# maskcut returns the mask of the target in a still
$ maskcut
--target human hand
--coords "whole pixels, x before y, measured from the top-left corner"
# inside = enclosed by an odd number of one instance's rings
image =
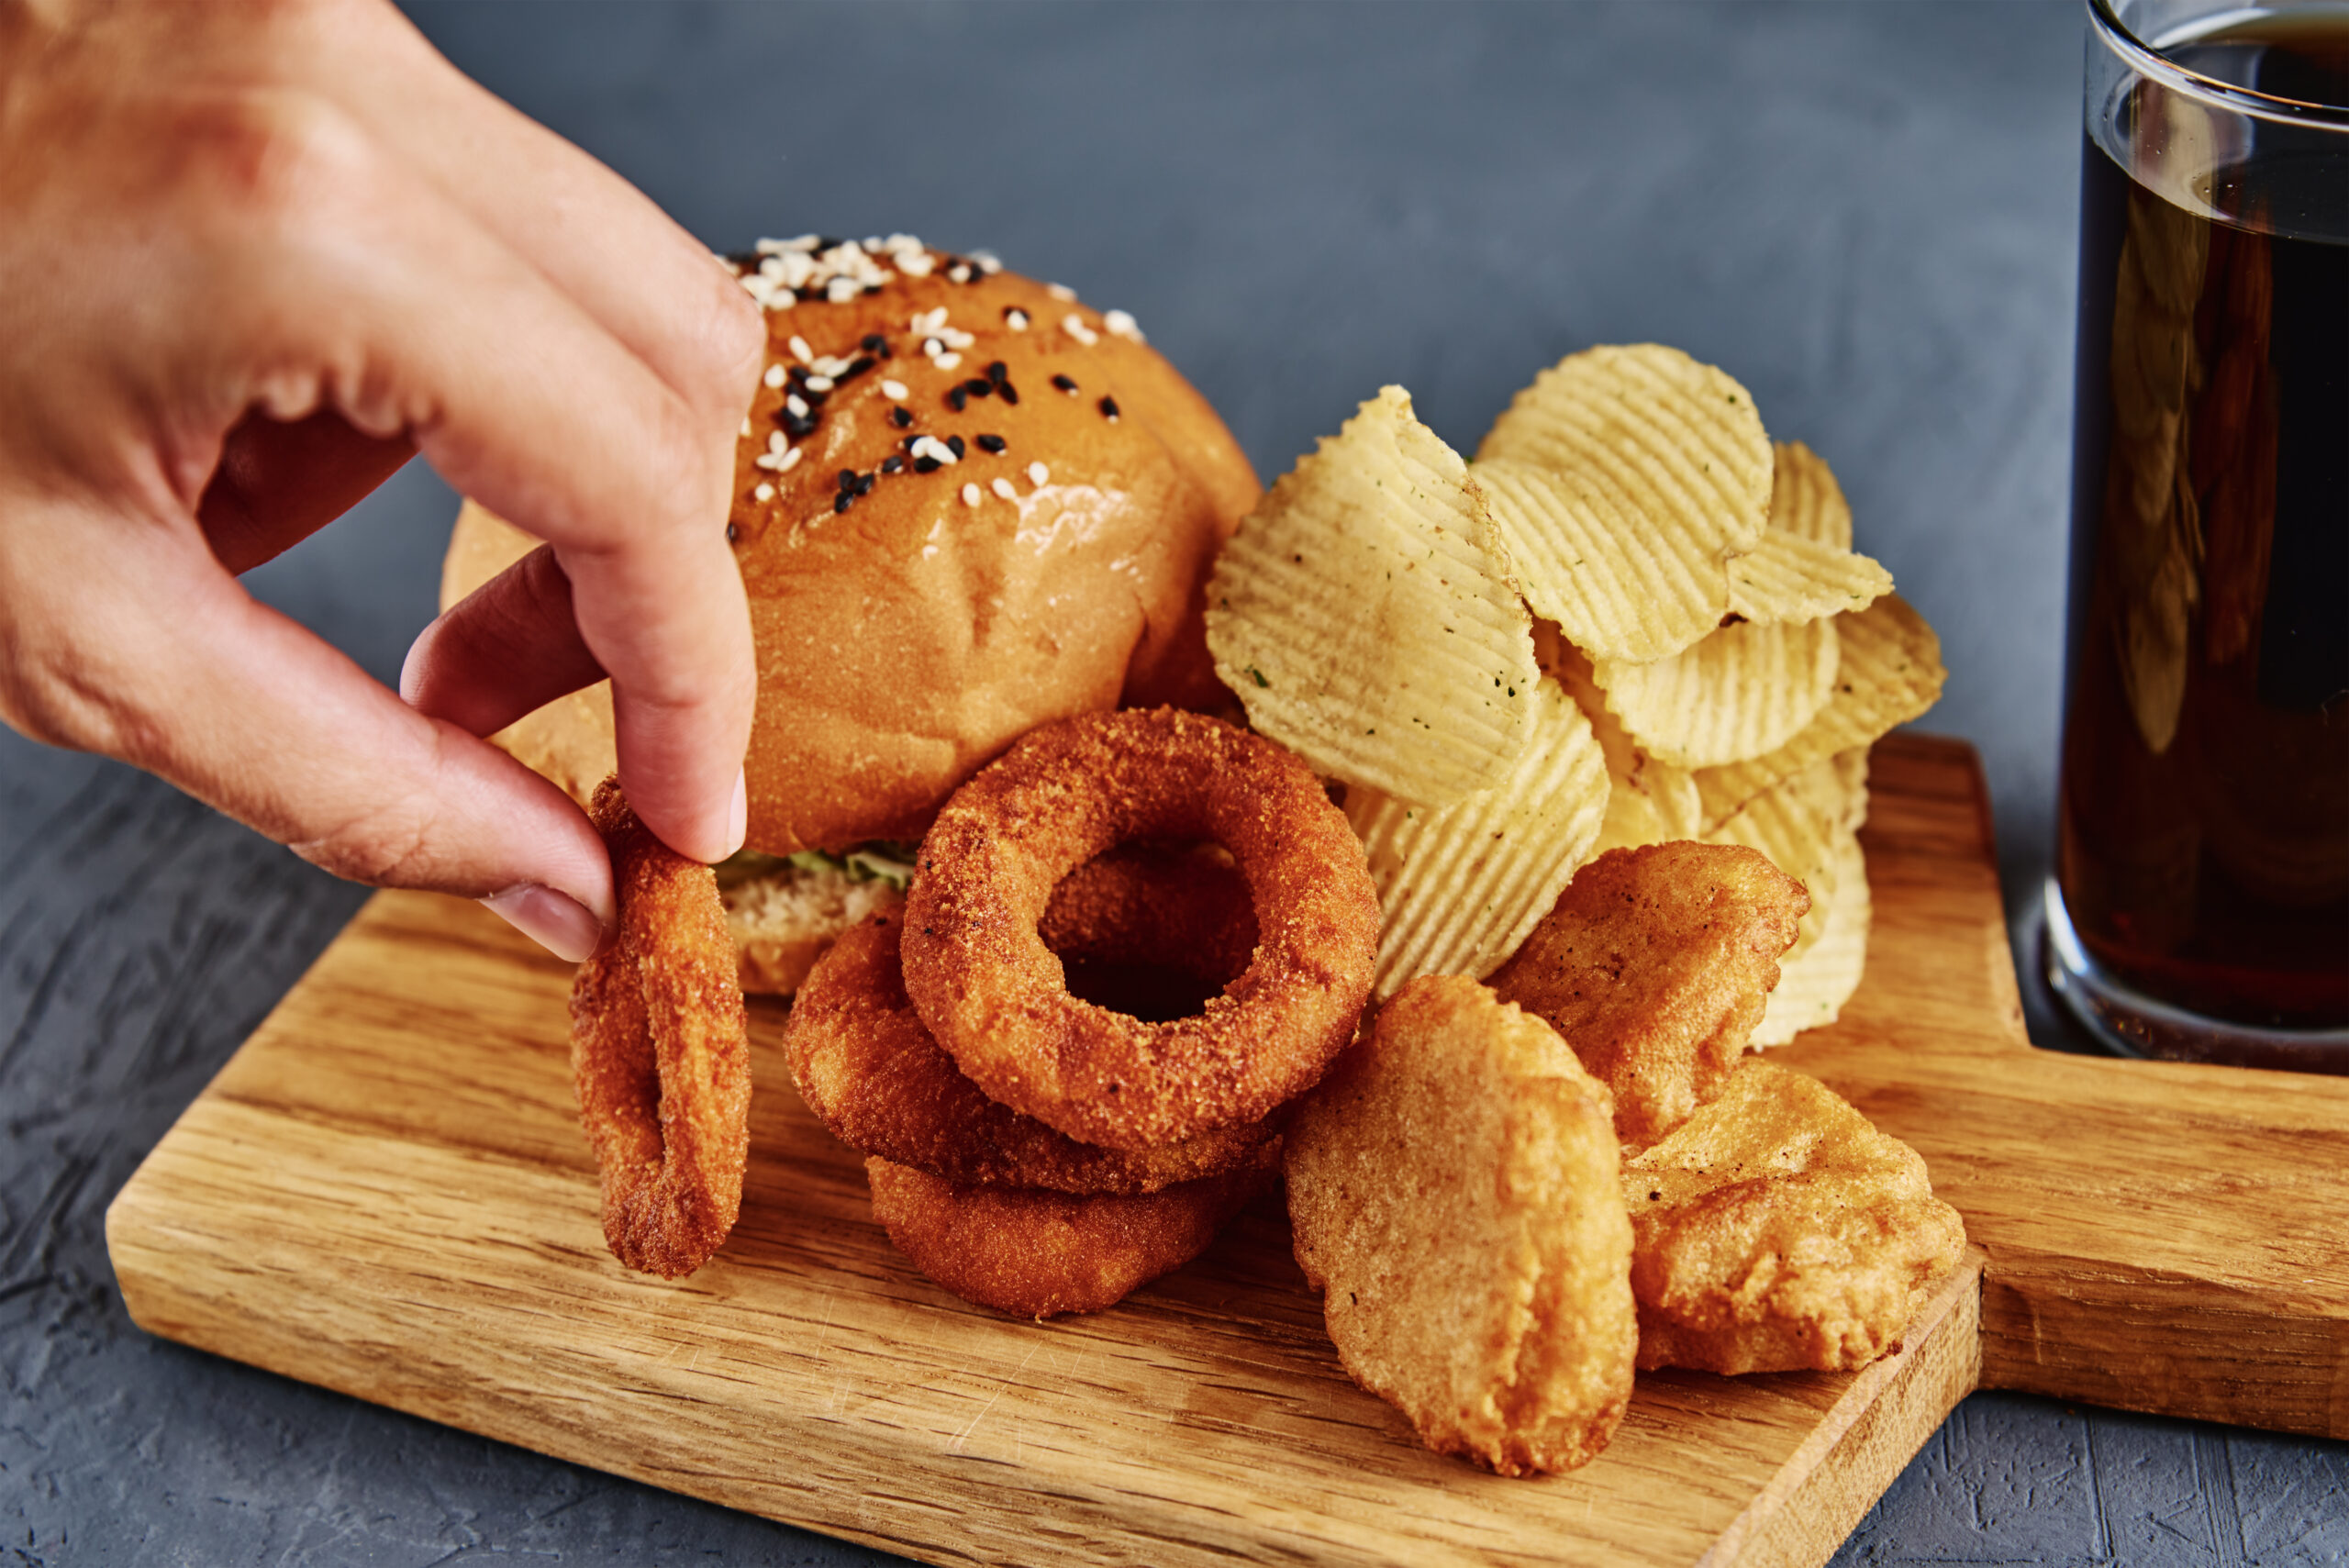
[[[39,740],[117,756],[157,773],[341,876],[476,895],[566,959],[591,951],[613,912],[608,857],[587,819],[561,792],[480,739],[562,693],[612,676],[621,780],[640,817],[682,853],[716,861],[741,843],[741,773],[755,683],[746,603],[724,534],[735,441],[764,347],[759,312],[711,256],[617,175],[468,82],[379,0],[328,0],[230,6],[0,0],[0,718]],[[427,628],[409,656],[400,701],[328,645],[246,595],[235,578],[336,517],[418,450],[458,488],[549,543]]]

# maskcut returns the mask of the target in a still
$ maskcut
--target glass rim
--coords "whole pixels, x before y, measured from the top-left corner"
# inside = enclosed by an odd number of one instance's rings
[[[2349,131],[2349,107],[2268,94],[2191,71],[2160,53],[2143,40],[2120,17],[2113,0],[2087,0],[2092,24],[2099,37],[2139,74],[2160,81],[2172,88],[2251,115]],[[2281,14],[2273,8],[2242,6],[2212,12],[2214,16],[2254,13]]]

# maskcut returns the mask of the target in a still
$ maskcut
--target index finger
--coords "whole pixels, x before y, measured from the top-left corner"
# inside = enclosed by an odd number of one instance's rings
[[[306,126],[307,149],[283,189],[287,220],[252,227],[246,266],[268,285],[206,303],[213,353],[235,362],[312,366],[320,389],[362,431],[406,431],[450,482],[555,547],[571,584],[580,636],[613,680],[621,781],[641,819],[678,851],[704,861],[723,858],[740,843],[739,787],[755,685],[747,603],[725,530],[739,409],[722,416],[696,407],[540,271],[352,126]]]

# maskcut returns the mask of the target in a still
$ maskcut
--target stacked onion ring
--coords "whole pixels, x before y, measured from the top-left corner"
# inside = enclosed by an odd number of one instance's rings
[[[1085,715],[1036,729],[950,798],[924,841],[907,906],[852,930],[817,965],[795,1003],[785,1043],[802,1095],[838,1136],[868,1155],[876,1213],[901,1251],[941,1284],[971,1301],[1024,1317],[1099,1309],[1194,1257],[1277,1170],[1280,1112],[1349,1041],[1367,995],[1380,923],[1361,844],[1308,770],[1281,747],[1201,715],[1159,709]],[[1188,980],[1204,1003],[1146,1018],[1071,992],[1071,981],[1155,972]]]

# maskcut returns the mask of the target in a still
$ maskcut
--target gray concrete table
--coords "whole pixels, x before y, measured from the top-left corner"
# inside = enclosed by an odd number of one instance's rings
[[[917,231],[1125,306],[1222,410],[1264,475],[1277,473],[1382,382],[1403,382],[1437,430],[1465,447],[1532,371],[1590,341],[1664,339],[1727,367],[1752,389],[1774,433],[1803,438],[1833,462],[1855,504],[1860,537],[1942,632],[1952,680],[1928,727],[1972,739],[1988,763],[2010,911],[2021,917],[2048,858],[2062,609],[2081,16],[2057,6],[915,7],[416,8],[417,19],[463,70],[616,166],[716,248],[770,233]],[[18,1563],[880,1562],[873,1554],[419,1422],[145,1337],[122,1313],[102,1247],[102,1209],[143,1154],[364,896],[138,773],[0,737],[0,1561]],[[1857,1530],[1840,1562],[2307,1563],[2349,1562],[2349,1448],[1983,1394],[1965,1402]],[[429,614],[452,496],[414,466],[340,525],[248,578],[254,593],[316,628],[386,681]]]

